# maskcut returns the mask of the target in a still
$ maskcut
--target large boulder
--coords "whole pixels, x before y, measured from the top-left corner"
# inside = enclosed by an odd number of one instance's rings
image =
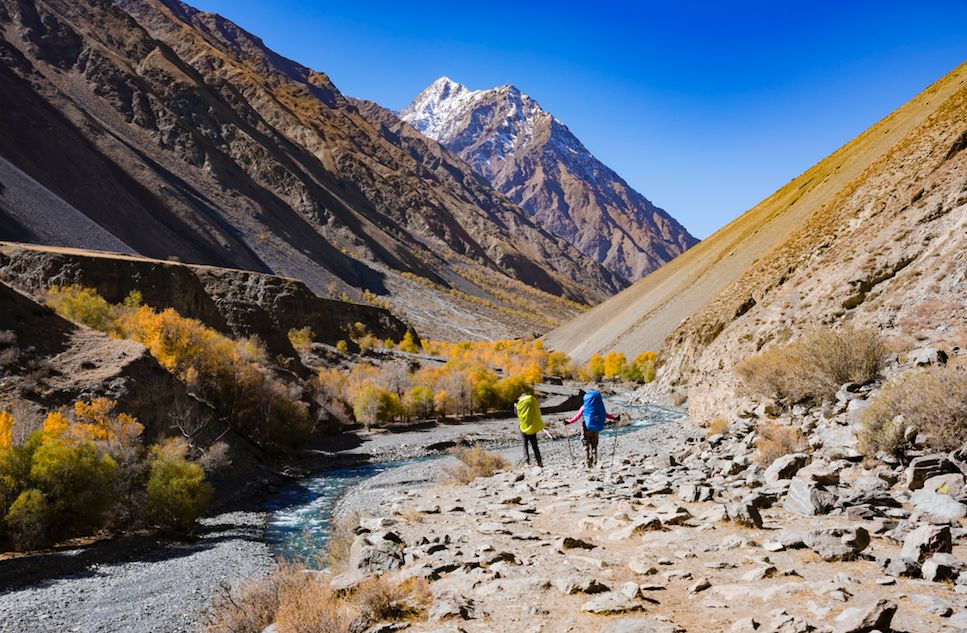
[[[921,563],[927,555],[935,553],[950,553],[952,549],[952,540],[950,528],[946,526],[938,526],[926,524],[919,527],[910,532],[904,539],[901,556]]]
[[[773,483],[777,481],[794,477],[799,470],[809,463],[810,459],[809,456],[803,453],[793,453],[778,457],[772,463],[764,472],[763,476],[765,483]]]
[[[836,495],[825,488],[816,485],[801,479],[792,479],[783,507],[786,511],[808,515],[826,514],[835,505]]]
[[[891,622],[898,608],[895,602],[882,599],[866,607],[851,607],[844,610],[833,620],[833,633],[870,633],[874,631],[885,632],[891,631]]]
[[[404,546],[392,532],[384,534],[361,534],[356,537],[350,548],[349,564],[350,570],[359,570],[377,574],[401,568],[405,562],[404,555]]]
[[[948,495],[935,492],[925,488],[914,493],[911,497],[910,501],[922,519],[935,524],[955,524],[967,515],[967,506]]]
[[[802,538],[805,545],[815,552],[825,560],[829,561],[853,559],[869,545],[870,541],[869,533],[863,527],[851,528],[837,528],[820,529],[808,533]]]
[[[938,453],[916,457],[912,460],[905,473],[906,477],[905,483],[908,490],[917,490],[922,488],[927,480],[935,476],[953,473],[959,473],[959,469],[946,455]]]

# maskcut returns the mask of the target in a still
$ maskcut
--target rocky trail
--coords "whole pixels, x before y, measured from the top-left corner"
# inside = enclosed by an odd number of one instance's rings
[[[736,419],[724,434],[706,438],[688,425],[660,425],[626,436],[610,469],[610,443],[602,443],[602,467],[589,471],[571,465],[565,452],[554,451],[544,469],[520,468],[464,486],[443,482],[416,490],[424,464],[398,470],[369,480],[345,500],[349,506],[372,508],[353,544],[349,571],[332,579],[333,586],[343,590],[376,573],[428,579],[434,598],[426,623],[387,623],[378,631],[600,631],[617,633],[735,631],[856,633],[878,631],[967,631],[967,547],[964,540],[964,455],[921,454],[908,463],[866,463],[851,444],[854,407],[844,395],[833,411],[800,410],[796,418],[810,443],[811,453],[785,455],[766,465],[755,462],[755,419]],[[386,476],[409,483],[410,491],[387,485]],[[364,495],[371,491],[365,504],[353,504],[353,495]]]

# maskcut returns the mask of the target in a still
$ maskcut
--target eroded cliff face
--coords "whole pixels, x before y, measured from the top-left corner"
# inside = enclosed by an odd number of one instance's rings
[[[48,411],[71,406],[76,400],[106,397],[118,402],[119,409],[137,417],[145,426],[145,434],[149,439],[168,433],[171,423],[169,413],[179,408],[187,410],[201,406],[172,375],[159,365],[144,346],[133,341],[116,339],[65,320],[48,308],[4,283],[0,285],[0,410],[13,410],[16,418],[25,422],[22,428],[33,429]]]
[[[207,326],[234,337],[258,336],[272,355],[284,355],[295,361],[298,357],[288,338],[289,330],[310,326],[318,342],[332,344],[347,338],[354,324],[359,322],[380,339],[401,340],[408,326],[382,308],[319,298],[299,280],[248,271],[181,264],[151,259],[68,249],[52,249],[0,242],[0,280],[23,291],[40,296],[50,287],[76,285],[93,288],[111,303],[120,303],[132,292],[140,292],[144,303],[157,309],[173,308],[181,315],[199,320]]]

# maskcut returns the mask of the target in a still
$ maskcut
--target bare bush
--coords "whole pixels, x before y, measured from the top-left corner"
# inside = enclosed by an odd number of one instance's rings
[[[328,547],[328,561],[330,569],[338,572],[345,571],[348,565],[350,550],[360,523],[360,516],[358,512],[354,512],[337,521],[332,525]]]
[[[957,449],[967,443],[967,365],[914,369],[885,385],[871,400],[869,406],[863,411],[860,447],[863,452],[871,455],[881,450],[901,454],[905,446],[905,432],[908,426],[924,433],[931,448],[944,451]]]
[[[805,451],[807,444],[804,435],[796,428],[774,424],[759,424],[756,429],[757,433],[755,444],[757,451],[755,459],[759,464],[768,465],[778,458],[785,455]]]
[[[727,432],[731,424],[727,418],[721,417],[717,417],[710,421],[707,428],[706,436],[711,437],[715,435],[722,435]]]
[[[840,386],[846,383],[868,383],[879,375],[889,351],[884,339],[878,330],[848,326],[838,330],[819,328],[809,331],[793,342],[779,345],[744,360],[736,366],[736,372],[750,395],[771,398],[789,403],[811,400],[833,399]]]
[[[477,444],[471,448],[459,447],[451,450],[451,454],[455,456],[460,463],[446,467],[446,472],[454,481],[464,484],[469,483],[479,477],[491,477],[498,472],[509,470],[512,465],[501,455],[486,451]]]
[[[290,565],[280,565],[270,576],[249,582],[236,589],[224,583],[214,597],[208,614],[206,632],[211,633],[260,633],[274,622],[283,596],[291,591],[293,586],[305,582],[305,574]]]

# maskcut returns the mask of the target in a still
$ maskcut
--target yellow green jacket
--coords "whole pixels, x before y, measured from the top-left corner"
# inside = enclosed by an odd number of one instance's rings
[[[527,394],[523,394],[518,400],[515,405],[515,409],[520,423],[520,428],[521,432],[527,435],[532,435],[538,433],[545,428],[544,426],[538,401],[533,395]]]

